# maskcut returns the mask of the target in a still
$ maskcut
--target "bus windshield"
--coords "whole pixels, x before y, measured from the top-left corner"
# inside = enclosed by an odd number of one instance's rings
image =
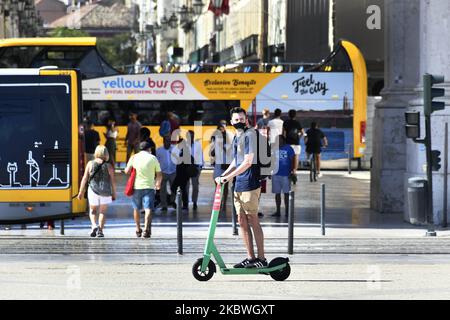
[[[90,78],[117,74],[119,73],[106,63],[100,55],[95,47],[91,46],[17,46],[13,47],[8,47],[0,48],[0,68],[38,68],[44,66],[56,66],[62,68],[79,68],[82,72],[84,78]]]
[[[70,77],[60,76],[66,79],[65,83],[45,83],[36,76],[36,80],[40,80],[39,85],[30,82],[30,77],[25,81],[19,76],[0,76],[0,97],[0,126],[2,130],[0,137],[0,189],[64,189],[70,186],[70,167],[71,133],[68,125],[71,121],[70,98]]]

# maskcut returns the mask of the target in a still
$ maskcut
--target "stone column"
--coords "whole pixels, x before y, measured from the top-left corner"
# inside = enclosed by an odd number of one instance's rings
[[[445,75],[445,83],[443,86],[446,90],[446,109],[432,114],[431,121],[431,129],[432,149],[436,149],[441,151],[442,167],[439,172],[433,172],[433,192],[434,222],[437,224],[442,222],[443,200],[443,188],[444,132],[445,122],[450,122],[450,37],[450,1],[446,0],[431,0],[427,1],[420,1],[420,63],[418,67],[420,73],[420,77],[416,91],[421,95],[411,102],[410,111],[421,111],[422,138],[425,132],[423,112],[423,100],[422,96],[423,90],[422,75],[426,73]],[[425,166],[426,162],[425,147],[421,144],[416,144],[411,141],[407,141],[407,169],[404,180],[407,184],[407,179],[413,176],[421,176],[426,178]]]
[[[381,94],[383,98],[375,107],[374,129],[373,134],[373,158],[371,174],[371,208],[382,213],[394,213],[403,212],[405,199],[404,188],[404,178],[406,167],[406,148],[404,122],[404,115],[409,103],[416,95],[415,89],[419,80],[419,51],[420,39],[419,24],[420,0],[385,0],[384,26],[385,30],[385,86]]]
[[[0,39],[2,39],[6,38],[5,33],[5,20],[4,13],[0,12]]]

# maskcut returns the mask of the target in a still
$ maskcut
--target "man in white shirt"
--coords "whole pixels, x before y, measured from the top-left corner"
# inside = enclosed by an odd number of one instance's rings
[[[270,120],[268,123],[270,138],[270,142],[273,146],[276,142],[276,140],[278,136],[283,134],[283,120],[281,119],[281,115],[282,111],[281,110],[277,108],[274,112],[274,119]]]
[[[156,156],[160,164],[161,169],[162,173],[162,180],[160,192],[161,207],[161,211],[167,211],[167,194],[168,196],[167,187],[167,183],[169,183],[169,189],[170,189],[175,179],[176,175],[176,160],[172,158],[172,152],[174,147],[171,143],[170,136],[166,136],[163,140],[164,145],[156,150]],[[175,196],[176,195],[170,194],[170,204],[174,204]]]

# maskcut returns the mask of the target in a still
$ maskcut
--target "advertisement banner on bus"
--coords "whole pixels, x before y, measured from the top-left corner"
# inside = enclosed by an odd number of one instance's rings
[[[313,73],[283,74],[276,78],[266,85],[256,97],[257,112],[261,112],[263,108],[269,108],[272,112],[275,108],[286,109],[291,109],[307,111],[312,110],[316,111],[343,110],[347,111],[353,109],[353,73],[334,73],[324,72],[322,73]]]
[[[243,73],[229,74],[150,74],[124,75],[98,78],[83,81],[83,100],[90,100],[195,100],[220,100],[229,99],[252,100],[269,100],[275,103],[285,100],[296,101],[294,107],[309,108],[316,110],[335,110],[343,108],[343,102],[347,102],[345,107],[351,109],[353,96],[353,73],[328,73],[269,74],[247,74]],[[301,101],[306,101],[302,105]]]

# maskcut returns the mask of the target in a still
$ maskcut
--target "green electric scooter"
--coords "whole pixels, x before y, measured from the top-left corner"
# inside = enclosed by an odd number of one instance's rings
[[[192,270],[193,276],[200,281],[206,281],[210,280],[216,271],[216,265],[211,259],[212,254],[219,267],[222,274],[227,275],[240,275],[259,274],[270,275],[275,281],[282,281],[288,278],[290,274],[289,258],[278,257],[270,261],[269,265],[264,268],[227,268],[214,243],[214,237],[219,214],[221,206],[221,199],[223,192],[223,185],[217,185],[215,193],[211,219],[209,229],[209,234],[206,243],[203,257],[198,259],[194,264]]]

